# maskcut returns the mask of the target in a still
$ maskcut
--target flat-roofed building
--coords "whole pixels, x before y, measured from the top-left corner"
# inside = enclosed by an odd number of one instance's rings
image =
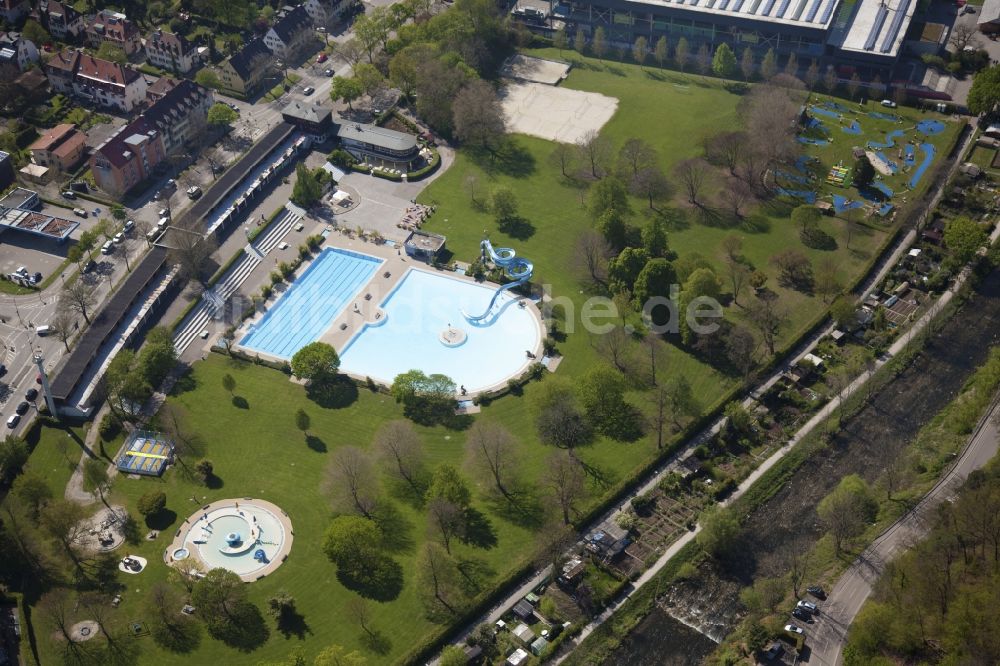
[[[342,121],[337,128],[337,135],[343,148],[360,161],[379,164],[386,163],[407,169],[420,156],[416,136],[374,125]]]

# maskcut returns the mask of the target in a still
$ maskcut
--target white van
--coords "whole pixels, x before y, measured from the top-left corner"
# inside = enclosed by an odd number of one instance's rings
[[[9,429],[13,429],[17,426],[21,418],[19,414],[14,414],[7,419],[6,424]]]
[[[170,217],[161,217],[158,221],[156,226],[158,230],[162,232],[166,229],[170,222]]]
[[[48,325],[41,325],[35,328],[36,334],[40,337],[44,337],[48,335],[53,332],[52,326]]]
[[[101,253],[106,255],[111,253],[113,249],[114,245],[113,241],[111,239],[101,246]]]

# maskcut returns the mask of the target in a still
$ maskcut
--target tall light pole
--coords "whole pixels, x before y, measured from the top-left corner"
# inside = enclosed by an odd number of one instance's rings
[[[24,326],[24,323],[20,315],[18,307],[16,298],[12,297],[12,301],[14,305],[16,314],[21,325]]]
[[[33,352],[33,359],[38,369],[38,373],[41,378],[43,394],[51,416],[58,419],[59,417],[50,389],[47,374],[44,365],[44,358],[40,349]]]

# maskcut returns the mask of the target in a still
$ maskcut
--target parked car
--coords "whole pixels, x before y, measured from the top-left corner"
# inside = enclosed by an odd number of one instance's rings
[[[15,428],[18,424],[20,420],[20,415],[14,414],[8,418],[6,423],[8,428],[11,429]]]
[[[38,284],[42,281],[43,277],[41,272],[36,271],[30,278],[31,284]]]
[[[324,72],[324,76],[329,77],[333,77],[334,75],[334,70],[331,68],[327,68]]]
[[[797,634],[801,635],[804,634],[804,630],[800,627],[794,624],[789,624],[784,627],[785,631],[793,634]]]
[[[231,109],[237,113],[240,113],[241,111],[240,107],[236,104],[234,103],[230,103],[229,106]]]
[[[48,335],[53,332],[53,328],[49,325],[40,325],[35,328],[35,333],[40,337],[44,337]]]
[[[0,363],[0,376],[3,376],[7,371],[5,364]]]
[[[81,208],[74,208],[73,213],[80,217],[85,218],[89,217],[87,211]]]
[[[104,243],[101,248],[101,253],[106,255],[111,253],[114,245],[113,241],[109,240]]]
[[[202,195],[202,191],[200,187],[196,186],[192,186],[186,190],[186,195],[193,200],[198,199]]]
[[[320,53],[316,61],[317,63],[321,63],[325,62],[328,58],[327,54],[325,53]]]
[[[128,233],[132,231],[135,227],[135,221],[132,219],[128,219],[123,226],[123,232]]]
[[[28,269],[24,266],[20,266],[15,270],[15,274],[16,274],[22,277],[28,277]]]
[[[775,659],[781,655],[784,649],[780,642],[773,642],[765,653],[765,658],[770,661]]]
[[[25,393],[25,398],[30,401],[32,401],[36,399],[38,395],[38,390],[33,387],[28,389]]]
[[[113,238],[113,243],[117,244],[121,244],[124,240],[125,236],[124,232],[118,232]]]
[[[881,101],[881,105],[888,108],[896,108],[897,104],[893,101],[888,99],[884,99]]]
[[[88,260],[82,269],[83,274],[87,274],[91,272],[96,268],[97,264],[92,260]]]
[[[315,90],[312,86],[307,86],[302,89],[303,94],[307,96],[312,94]]]
[[[65,198],[70,199],[76,199],[76,193],[70,190],[62,192],[62,196]]]
[[[797,603],[796,607],[804,610],[812,614],[818,614],[818,607],[813,603],[805,600],[801,600]]]
[[[792,616],[802,621],[808,622],[812,622],[812,615],[807,611],[803,609],[797,607],[791,611]]]
[[[170,222],[170,218],[166,216],[159,218],[156,226],[157,230],[162,231],[166,229]]]
[[[806,591],[811,595],[822,600],[825,600],[827,595],[825,591],[822,587],[818,586],[809,586]]]
[[[15,409],[15,414],[22,415],[26,413],[30,407],[30,404],[26,401],[21,401]]]
[[[159,218],[169,218],[171,214],[169,209],[168,208],[164,208],[159,210],[157,214]]]

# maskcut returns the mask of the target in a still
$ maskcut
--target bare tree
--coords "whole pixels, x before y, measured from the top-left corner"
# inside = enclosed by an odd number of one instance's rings
[[[477,198],[477,194],[479,187],[479,177],[475,174],[471,173],[465,177],[463,183],[465,191],[469,194],[471,202],[474,204],[478,204]]]
[[[506,129],[502,106],[492,85],[481,79],[475,79],[464,86],[455,98],[452,106],[455,130],[455,134],[461,141],[488,151],[491,155],[495,154],[506,133]]]
[[[668,197],[670,192],[670,184],[662,170],[657,166],[653,165],[642,169],[635,174],[629,181],[629,189],[633,195],[646,198],[650,209],[655,210],[654,202]]]
[[[606,358],[622,373],[628,373],[628,367],[629,335],[622,326],[616,326],[605,334],[591,336],[592,340],[596,340],[596,347],[602,357]],[[619,308],[623,312],[628,312],[623,308]],[[623,300],[628,301],[630,297]]]
[[[608,165],[611,159],[612,147],[610,140],[604,137],[593,130],[589,130],[581,139],[577,145],[582,162],[589,168],[590,175],[594,178],[602,178],[607,172]]]
[[[949,38],[949,43],[954,49],[957,54],[961,54],[968,46],[978,50],[981,44],[978,35],[978,29],[975,23],[956,23],[951,30],[951,34]]]
[[[702,158],[688,158],[678,163],[675,168],[675,174],[683,189],[689,203],[701,207],[700,196],[709,177],[710,167]]]
[[[750,271],[746,266],[730,257],[727,257],[726,263],[728,275],[733,296],[733,303],[739,305],[739,298],[750,276]]]
[[[574,256],[581,273],[600,285],[605,285],[607,281],[607,262],[613,255],[613,251],[602,234],[592,229],[586,229],[578,239]]]
[[[367,518],[372,519],[378,498],[378,483],[371,463],[366,454],[355,446],[345,446],[334,451],[326,476],[326,485],[329,492],[333,495],[335,504],[340,508],[354,511]]]
[[[349,600],[345,606],[346,615],[355,621],[365,634],[369,642],[380,640],[380,633],[372,627],[373,616],[371,608],[367,600],[362,597],[354,596]]]
[[[625,179],[634,178],[640,171],[657,166],[657,154],[654,148],[643,139],[631,138],[626,140],[619,152],[618,159],[620,168],[625,174]]]
[[[406,420],[393,420],[383,425],[375,435],[374,447],[385,471],[388,475],[407,484],[417,497],[423,497],[426,481],[426,472],[421,441],[411,422]]]
[[[428,523],[431,530],[440,537],[441,541],[447,552],[451,553],[450,546],[453,538],[460,538],[465,532],[467,522],[464,510],[453,502],[441,497],[430,500],[427,507],[428,515]]]
[[[73,312],[64,307],[58,307],[54,318],[52,322],[57,337],[64,345],[67,352],[71,350],[67,341],[72,337],[77,320]]]
[[[562,143],[557,143],[553,151],[550,155],[550,161],[553,165],[558,167],[562,176],[566,178],[571,178],[577,167],[579,153],[579,149],[570,144]]]
[[[467,446],[470,463],[507,501],[514,500],[514,488],[517,460],[515,441],[512,436],[503,426],[489,421],[477,420],[469,430],[467,438]]]
[[[785,310],[779,305],[776,296],[769,295],[764,298],[757,297],[749,310],[749,319],[758,331],[770,355],[774,355],[777,334],[786,320]]]
[[[555,452],[547,458],[545,481],[553,499],[559,507],[562,513],[563,524],[570,524],[570,515],[575,509],[575,504],[586,494],[585,472],[571,450]]]
[[[743,216],[742,211],[745,205],[752,200],[753,194],[748,184],[743,179],[732,178],[721,191],[719,196],[732,214],[734,218],[741,219]]]
[[[663,384],[656,387],[651,396],[652,407],[654,411],[649,419],[657,434],[657,449],[661,450],[663,447],[666,428],[670,420],[670,414],[671,400],[669,388]]]
[[[824,303],[828,303],[831,296],[835,295],[841,291],[842,287],[840,276],[840,267],[837,261],[832,257],[824,257],[819,263],[816,273],[815,280],[815,289],[822,297]]]
[[[181,275],[186,279],[193,280],[203,288],[208,286],[209,270],[212,264],[211,258],[218,246],[214,235],[206,237],[194,227],[201,222],[200,220],[185,226],[172,226],[172,233],[169,238],[171,260],[180,266]]]
[[[356,38],[352,38],[338,44],[335,48],[335,52],[350,64],[352,68],[365,58],[366,50],[363,44]]]
[[[750,331],[739,325],[731,327],[726,342],[726,351],[727,357],[734,367],[739,370],[744,380],[747,379],[756,362],[757,353],[759,345]]]
[[[56,588],[41,597],[36,606],[37,611],[54,629],[61,639],[60,643],[64,653],[64,660],[68,663],[88,663],[95,655],[90,655],[91,649],[86,643],[75,641],[71,628],[75,622],[71,608],[69,593],[65,588]]]
[[[705,153],[709,162],[723,166],[729,170],[732,175],[736,175],[736,170],[741,161],[743,154],[750,149],[750,140],[745,131],[730,131],[714,135],[705,141]]]
[[[450,617],[458,613],[460,600],[457,589],[456,580],[456,567],[454,562],[446,551],[434,542],[426,542],[422,547],[416,561],[417,576],[423,591],[428,594],[428,598],[425,602],[428,606],[428,610],[435,612],[443,609]]]
[[[78,278],[78,279],[64,285],[59,297],[60,307],[64,307],[81,315],[88,325],[91,321],[89,315],[91,310],[97,302],[97,298],[95,292],[95,288]]]

